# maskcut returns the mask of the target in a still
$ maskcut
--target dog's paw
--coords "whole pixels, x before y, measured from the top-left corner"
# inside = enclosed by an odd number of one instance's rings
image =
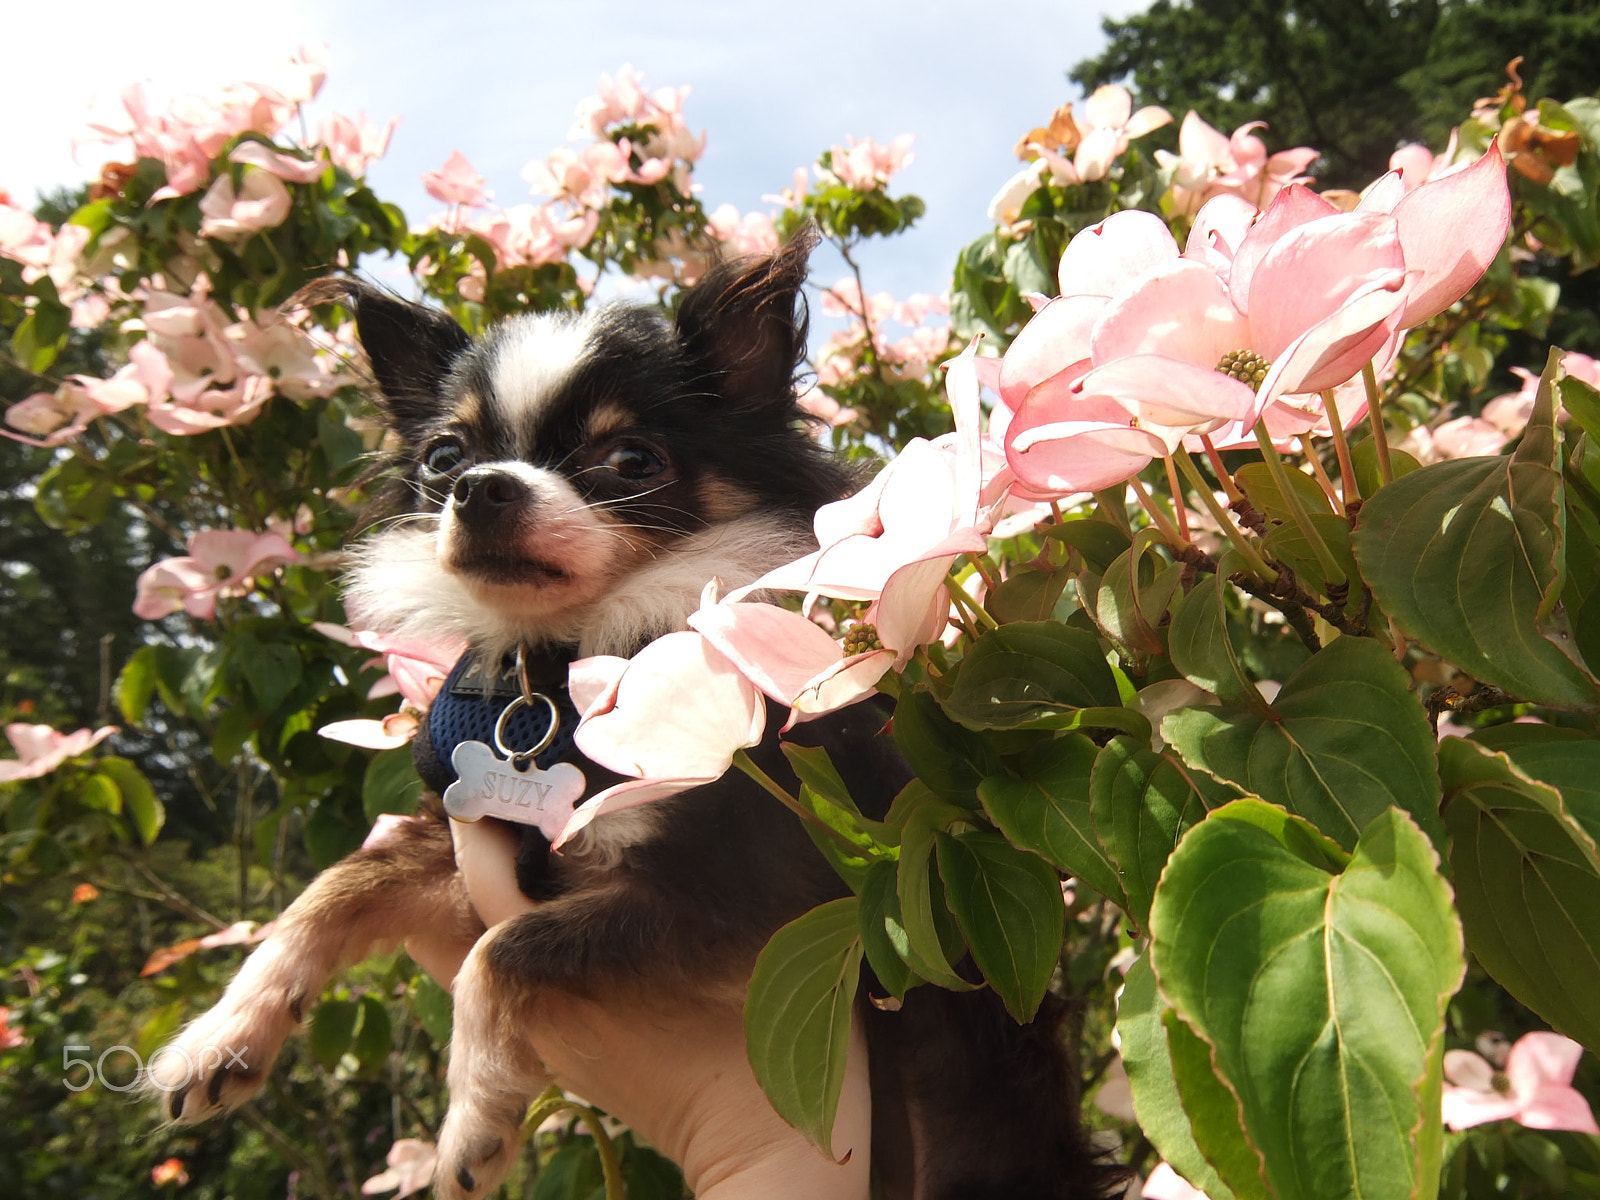
[[[315,998],[300,982],[278,970],[253,970],[250,963],[214,1007],[184,1028],[173,1040],[152,1056],[145,1073],[144,1091],[159,1096],[165,1118],[176,1123],[193,1123],[244,1104],[260,1089],[285,1040],[302,1024],[306,1009]]]
[[[488,1106],[453,1100],[440,1134],[433,1186],[436,1200],[471,1200],[493,1194],[508,1172],[520,1148],[521,1110],[495,1112]]]

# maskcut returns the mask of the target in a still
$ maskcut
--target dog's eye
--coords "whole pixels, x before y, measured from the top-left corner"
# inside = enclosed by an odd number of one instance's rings
[[[665,463],[659,455],[647,448],[636,445],[624,445],[613,449],[601,464],[627,480],[644,480],[661,473],[665,468]]]
[[[460,444],[454,441],[442,441],[430,448],[424,459],[424,469],[431,475],[440,476],[449,474],[464,462],[464,451]]]

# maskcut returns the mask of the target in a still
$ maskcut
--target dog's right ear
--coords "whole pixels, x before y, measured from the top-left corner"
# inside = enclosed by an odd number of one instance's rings
[[[470,336],[449,314],[439,309],[407,301],[357,280],[330,276],[305,285],[285,307],[338,304],[354,312],[357,332],[380,390],[378,402],[398,432],[403,435],[437,417],[440,406],[440,386],[455,360],[470,345]]]

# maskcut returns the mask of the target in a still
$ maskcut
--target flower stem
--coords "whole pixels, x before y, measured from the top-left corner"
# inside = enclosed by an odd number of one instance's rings
[[[1188,539],[1180,535],[1170,520],[1160,510],[1149,493],[1135,475],[1129,479],[1139,503],[1167,542],[1180,550],[1188,544]]]
[[[1333,389],[1322,390],[1321,395],[1330,423],[1341,475],[1342,490],[1345,504],[1361,498],[1349,448]]]
[[[828,825],[807,809],[792,795],[757,765],[749,756],[744,748],[734,751],[732,764],[738,768],[807,823],[824,832],[851,850],[858,849],[841,833]]]
[[[1363,377],[1368,399],[1368,414],[1376,446],[1380,476],[1383,486],[1393,481],[1393,471],[1381,409],[1381,398],[1371,361],[1363,365]]]
[[[1243,500],[1243,495],[1233,481],[1231,475],[1223,463],[1218,452],[1207,435],[1201,433],[1200,440],[1220,484],[1231,503]]]
[[[1278,573],[1265,562],[1249,539],[1239,528],[1228,511],[1218,503],[1211,489],[1186,451],[1180,448],[1175,453],[1175,461],[1221,528],[1250,567],[1261,579],[1269,583],[1277,579]]]
[[[1175,465],[1170,454],[1164,457],[1164,465],[1178,523],[1178,532],[1182,541],[1188,543],[1191,539],[1187,517],[1188,509],[1182,498],[1182,490]]]
[[[956,580],[947,575],[945,582],[945,586],[956,605],[968,619],[988,628],[998,628],[998,622],[980,605],[974,600]]]
[[[1324,574],[1324,585],[1336,584],[1346,577],[1312,522],[1290,480],[1289,474],[1271,441],[1264,420],[1258,420],[1255,429],[1256,440],[1273,479],[1293,520],[1310,546]]]
[[[1301,434],[1300,439],[1304,453],[1312,469],[1313,474],[1336,513],[1341,510],[1342,504],[1331,480],[1327,474],[1309,434]]]

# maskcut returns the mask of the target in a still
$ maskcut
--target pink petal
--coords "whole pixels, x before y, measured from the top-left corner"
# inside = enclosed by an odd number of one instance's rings
[[[1385,214],[1392,214],[1397,204],[1410,188],[1403,182],[1399,171],[1391,170],[1367,189],[1362,196],[1355,210],[1357,212],[1375,212]]]
[[[1591,1134],[1600,1134],[1600,1129],[1588,1102],[1577,1090],[1565,1085],[1545,1084],[1536,1089],[1533,1094],[1525,1099],[1516,1118],[1519,1123],[1529,1128],[1572,1131]]]
[[[1140,354],[1119,358],[1090,372],[1081,383],[1083,391],[1113,398],[1143,426],[1164,426],[1183,429],[1235,420],[1252,419],[1258,407],[1256,393],[1247,385],[1204,365],[1163,354]]]
[[[1279,193],[1239,244],[1228,278],[1231,292],[1240,311],[1248,314],[1251,283],[1255,272],[1269,251],[1291,230],[1320,218],[1336,214],[1338,210],[1330,203],[1301,185],[1291,185]]]
[[[1146,269],[1179,256],[1177,245],[1164,220],[1152,213],[1126,209],[1074,235],[1063,254],[1057,271],[1061,296],[1112,296],[1127,282]]]
[[[315,159],[308,162],[290,155],[275,152],[260,142],[248,141],[239,144],[229,155],[229,161],[250,165],[267,171],[285,181],[303,184],[317,182],[329,167],[326,161]]]
[[[1434,179],[1408,193],[1393,209],[1411,285],[1402,322],[1407,328],[1419,325],[1460,299],[1480,279],[1503,245],[1510,222],[1511,205],[1504,162],[1496,144],[1466,169]]]
[[[586,713],[575,734],[576,745],[591,759],[621,773],[645,779],[715,779],[726,771],[736,750],[759,742],[764,726],[764,705],[752,684],[698,632],[678,632],[655,640],[633,657],[617,684],[614,703],[606,711]]]
[[[1516,1041],[1507,1057],[1505,1070],[1517,1095],[1529,1094],[1543,1084],[1569,1084],[1583,1055],[1583,1047],[1573,1040],[1552,1032],[1536,1031],[1524,1035]]]
[[[880,640],[886,648],[895,650],[900,660],[908,659],[914,648],[937,640],[949,623],[950,600],[944,583],[956,555],[933,558],[901,567],[891,575],[880,598],[868,613],[867,619],[877,627]]]
[[[751,681],[767,695],[791,708],[796,698],[817,676],[841,660],[840,646],[823,629],[799,614],[763,603],[724,603],[703,607],[687,619],[690,627],[703,635]]]
[[[1442,1108],[1444,1124],[1457,1131],[1485,1123],[1515,1117],[1520,1109],[1515,1101],[1492,1092],[1486,1093],[1471,1088],[1457,1087],[1446,1084],[1443,1089]]]
[[[825,714],[848,706],[872,694],[878,681],[894,666],[897,657],[894,650],[885,648],[860,654],[836,662],[808,683],[793,699],[793,713],[786,729],[797,723],[802,717]]]
[[[1308,329],[1329,317],[1370,284],[1381,283],[1385,288],[1398,287],[1405,264],[1395,219],[1379,214],[1337,214],[1297,225],[1276,240],[1247,280],[1252,347],[1274,363],[1290,344]],[[1239,276],[1240,260],[1235,259],[1234,278]]]
[[[1469,1050],[1456,1049],[1446,1051],[1443,1060],[1443,1075],[1450,1083],[1486,1093],[1493,1091],[1495,1068],[1479,1054]]]
[[[1084,113],[1089,124],[1097,128],[1120,128],[1128,123],[1132,109],[1131,96],[1127,89],[1117,85],[1112,84],[1099,87],[1085,100]]]
[[[416,726],[413,718],[409,731],[399,726],[391,729],[386,721],[371,719],[353,719],[331,723],[318,729],[319,736],[364,748],[378,750],[391,749],[408,744],[415,735]]]
[[[1188,259],[1175,259],[1145,273],[1138,282],[1108,304],[1096,325],[1091,340],[1093,361],[1098,369],[1120,358],[1137,355],[1181,359],[1212,372],[1223,353],[1250,346],[1250,326],[1236,310],[1226,285],[1213,269]]]
[[[573,837],[600,815],[622,810],[667,797],[714,782],[720,777],[720,772],[716,776],[693,778],[656,780],[652,779],[628,780],[608,788],[587,800],[574,811],[565,826],[552,844],[552,849],[559,850]]]
[[[1206,1194],[1185,1181],[1167,1162],[1161,1162],[1153,1170],[1143,1186],[1141,1193],[1143,1200],[1207,1200]]]
[[[617,688],[630,660],[614,656],[594,656],[570,663],[568,687],[569,695],[578,711],[585,716],[610,709],[615,702]]]
[[[1053,381],[1042,386],[1007,429],[1005,447],[1008,466],[1022,483],[1049,496],[1097,490],[1130,477],[1168,449],[1163,440],[1149,431],[1133,427],[1123,407],[1100,395],[1081,396]]]
[[[1090,337],[1096,321],[1107,305],[1107,299],[1093,296],[1058,297],[1040,310],[1020,331],[1001,362],[996,390],[1005,404],[1014,411],[1032,387],[1090,357]]]
[[[1204,263],[1226,279],[1239,247],[1254,224],[1259,214],[1255,206],[1235,195],[1224,194],[1207,201],[1196,215],[1184,251],[1184,258]]]
[[[1316,392],[1344,383],[1361,370],[1363,365],[1381,356],[1394,335],[1404,299],[1401,275],[1392,273],[1371,282],[1322,319],[1316,321],[1279,352],[1260,388],[1259,401],[1264,405],[1286,393]]]

